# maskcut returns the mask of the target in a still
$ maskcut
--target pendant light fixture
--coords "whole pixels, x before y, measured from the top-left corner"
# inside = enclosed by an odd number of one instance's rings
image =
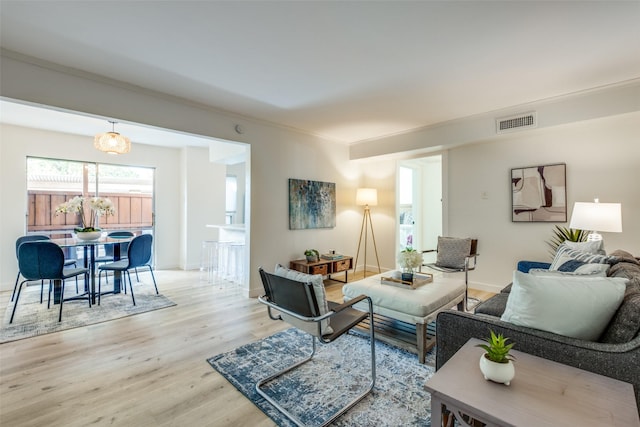
[[[112,125],[112,131],[95,135],[94,144],[95,148],[109,154],[124,154],[129,152],[131,148],[131,143],[129,138],[121,135],[115,131],[115,121],[109,121]]]

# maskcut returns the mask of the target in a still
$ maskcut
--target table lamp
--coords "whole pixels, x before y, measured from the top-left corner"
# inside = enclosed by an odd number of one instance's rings
[[[602,240],[602,236],[597,232],[622,232],[621,207],[621,203],[600,203],[597,198],[592,202],[575,202],[569,227],[571,228],[591,231],[587,239],[589,241],[597,241]]]

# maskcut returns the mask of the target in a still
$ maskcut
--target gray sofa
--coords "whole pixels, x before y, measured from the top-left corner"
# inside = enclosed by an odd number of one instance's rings
[[[519,326],[499,320],[505,308],[511,285],[507,286],[503,291],[477,306],[474,314],[448,310],[438,315],[436,325],[436,369],[440,368],[471,338],[485,339],[489,329],[503,334],[517,344],[514,349],[561,363],[630,383],[634,386],[636,401],[640,411],[640,261],[624,251],[616,251],[612,254],[618,257],[608,269],[607,276],[628,278],[627,289],[622,305],[598,342],[586,341],[563,336],[527,327]],[[527,272],[532,263],[522,262],[517,265],[520,271]],[[616,332],[622,321],[627,332],[620,335]],[[533,267],[540,268],[545,264],[533,263]],[[637,329],[629,334],[629,327],[632,331],[637,323]]]

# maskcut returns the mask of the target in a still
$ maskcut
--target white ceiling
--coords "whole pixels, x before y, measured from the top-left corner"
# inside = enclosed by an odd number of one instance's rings
[[[168,1],[0,1],[0,41],[3,48],[243,115],[348,143],[374,139],[454,119],[612,84],[640,77],[640,1]],[[2,121],[10,122],[11,108],[2,104]]]

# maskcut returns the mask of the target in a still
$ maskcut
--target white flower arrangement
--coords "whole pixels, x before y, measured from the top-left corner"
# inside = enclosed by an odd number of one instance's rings
[[[423,259],[422,253],[416,250],[411,247],[407,247],[400,252],[397,257],[397,261],[403,269],[413,270],[421,266]]]
[[[97,217],[112,215],[116,213],[112,202],[109,198],[95,197],[86,199],[83,197],[77,196],[57,206],[55,212],[56,215],[64,213],[64,214],[71,213],[79,215],[81,219],[81,227],[76,228],[75,231],[99,231],[100,229],[96,227]],[[85,201],[89,207],[89,215],[88,222],[85,215]]]

